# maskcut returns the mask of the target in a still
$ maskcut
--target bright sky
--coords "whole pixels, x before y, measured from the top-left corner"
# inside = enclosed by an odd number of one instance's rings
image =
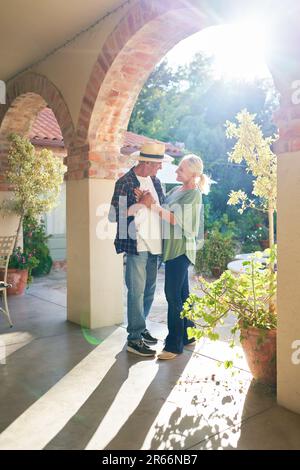
[[[270,74],[266,65],[264,57],[267,51],[267,40],[264,28],[257,23],[246,22],[226,25],[213,26],[193,35],[182,41],[170,51],[167,55],[169,63],[172,67],[190,62],[194,54],[199,51],[215,56],[215,73],[217,77],[221,77],[225,79],[237,79],[252,80],[255,78],[270,77]]]

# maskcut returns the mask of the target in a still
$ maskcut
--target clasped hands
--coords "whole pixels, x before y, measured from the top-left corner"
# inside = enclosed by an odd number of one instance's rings
[[[142,190],[138,188],[135,188],[134,191],[137,203],[145,205],[148,208],[152,207],[150,206],[156,203],[156,201],[149,190]]]

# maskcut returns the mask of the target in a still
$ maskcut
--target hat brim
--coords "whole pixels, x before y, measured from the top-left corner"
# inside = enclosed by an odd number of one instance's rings
[[[142,156],[140,155],[140,151],[133,152],[135,153],[130,154],[130,157],[134,158],[139,161],[149,162],[162,163],[170,163],[174,161],[174,158],[167,154],[164,154],[163,158],[155,158]]]

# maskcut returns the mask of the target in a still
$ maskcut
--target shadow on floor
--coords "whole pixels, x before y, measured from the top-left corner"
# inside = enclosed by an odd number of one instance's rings
[[[0,365],[0,401],[3,407],[5,406],[0,414],[0,433],[7,427],[50,389],[89,354],[96,347],[85,340],[80,327],[75,328],[73,324],[70,329],[73,333],[37,338],[33,338],[29,344],[9,345],[6,349],[17,347],[18,349],[7,357],[5,365]],[[65,327],[68,322],[63,322]],[[112,326],[112,331],[116,328]]]
[[[179,377],[176,387],[179,395],[174,394],[169,397],[167,405],[161,402],[157,385],[163,383],[169,363],[161,363],[155,379],[148,388],[142,400],[123,426],[106,447],[106,450],[135,449],[170,449],[183,450],[189,448],[197,443],[213,440],[214,448],[219,448],[223,446],[224,442],[223,430],[232,427],[241,420],[245,419],[254,412],[274,406],[275,394],[268,392],[263,401],[259,403],[261,392],[253,382],[249,387],[243,410],[240,414],[239,406],[236,399],[237,391],[220,384],[214,379],[212,384],[211,377],[204,377],[197,381],[201,382],[198,393],[189,393],[189,386],[188,382],[185,394],[185,385],[186,377]],[[180,376],[187,362],[186,359],[176,371]],[[215,396],[211,396],[211,402],[208,393],[212,386],[215,387]],[[151,410],[147,416],[144,410]],[[233,411],[227,414],[228,407]],[[244,389],[239,392],[244,396]],[[160,411],[163,411],[159,417]],[[169,372],[173,374],[173,370]]]
[[[137,400],[137,405],[133,413],[129,417],[124,408],[124,417],[119,415],[110,417],[108,427],[111,426],[111,421],[115,423],[126,421],[109,444],[109,448],[123,449],[127,448],[138,449],[142,446],[144,439],[165,401],[166,397],[171,392],[190,358],[190,355],[182,355],[174,373],[174,368],[168,370],[164,367],[153,367],[153,358],[147,359],[128,354],[124,349],[116,357],[116,361],[107,373],[97,388],[85,403],[65,426],[46,447],[46,449],[85,449],[110,410],[113,406],[120,390],[124,385],[134,367],[141,366],[138,373],[145,374],[145,378],[141,377],[137,382],[137,386],[132,386],[132,402],[140,392],[138,388],[140,382],[142,390],[144,390],[143,379],[147,387],[141,401]],[[154,377],[149,386],[147,382],[147,361],[151,362],[148,372],[153,371]],[[123,403],[125,408],[130,408],[130,403]],[[101,442],[105,442],[105,436],[101,436]]]

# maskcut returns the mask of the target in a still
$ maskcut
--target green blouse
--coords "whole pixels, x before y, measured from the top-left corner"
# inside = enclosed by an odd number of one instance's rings
[[[196,189],[184,191],[178,189],[171,191],[167,196],[164,206],[164,208],[174,213],[176,224],[173,225],[163,220],[163,262],[179,257],[184,254],[188,257],[192,264],[195,264],[197,247],[197,243],[199,240],[200,220],[202,201],[202,196],[200,190]]]

